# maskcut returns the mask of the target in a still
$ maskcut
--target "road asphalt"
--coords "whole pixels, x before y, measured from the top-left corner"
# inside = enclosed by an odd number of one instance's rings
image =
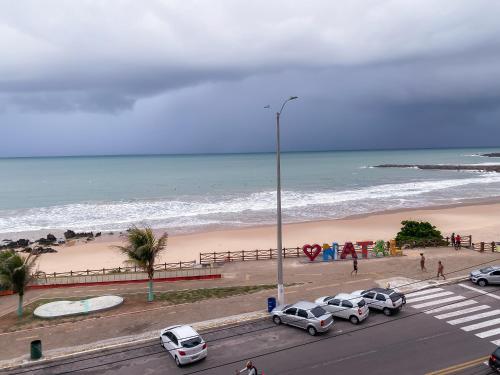
[[[401,312],[388,317],[376,312],[371,312],[369,318],[357,326],[339,319],[328,333],[312,337],[300,329],[283,325],[277,326],[272,323],[270,318],[236,326],[204,332],[203,336],[208,343],[209,354],[206,360],[177,369],[172,358],[159,344],[159,339],[130,347],[100,352],[23,368],[2,374],[122,374],[234,374],[236,368],[243,368],[246,359],[252,359],[260,371],[266,374],[329,374],[338,373],[365,374],[429,374],[438,375],[451,374],[478,375],[491,373],[484,362],[497,345],[491,342],[500,339],[500,310],[500,287],[479,288],[467,281],[459,284],[444,286],[416,295],[408,295],[408,303]]]

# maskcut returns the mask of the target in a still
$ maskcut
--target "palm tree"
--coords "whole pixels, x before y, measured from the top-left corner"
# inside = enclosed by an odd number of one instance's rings
[[[153,301],[153,286],[154,268],[155,262],[161,251],[165,249],[167,242],[168,235],[165,232],[160,238],[156,238],[151,228],[146,226],[143,230],[135,226],[134,226],[128,230],[127,240],[128,244],[125,246],[116,246],[120,251],[128,257],[129,262],[133,263],[143,269],[148,275],[148,302]]]
[[[23,313],[23,299],[26,288],[32,278],[32,271],[35,265],[35,263],[39,255],[30,254],[26,257],[21,256],[13,250],[9,250],[7,251],[0,252],[0,284],[1,284],[19,295],[19,300],[17,312],[18,317],[21,317]]]

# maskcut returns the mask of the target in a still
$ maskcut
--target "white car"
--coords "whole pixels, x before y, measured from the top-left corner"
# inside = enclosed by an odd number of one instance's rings
[[[160,338],[161,346],[165,348],[172,356],[179,367],[186,364],[198,361],[205,358],[207,355],[207,344],[203,339],[191,326],[185,325],[178,325],[174,326],[170,326],[160,331]]]
[[[353,324],[357,324],[367,318],[369,314],[369,310],[367,304],[361,296],[344,293],[340,293],[335,296],[325,296],[319,298],[314,302],[330,313],[335,317],[347,319]]]
[[[363,297],[369,308],[372,309],[381,310],[384,314],[388,316],[395,312],[399,311],[403,306],[406,302],[404,294],[396,291],[393,289],[375,288],[371,288],[373,289],[355,291],[351,294],[356,295]]]

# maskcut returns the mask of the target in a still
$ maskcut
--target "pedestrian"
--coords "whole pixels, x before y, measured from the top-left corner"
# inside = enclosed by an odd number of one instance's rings
[[[351,277],[353,273],[356,275],[357,275],[358,269],[358,262],[357,258],[353,258],[353,269],[351,273]]]
[[[459,250],[461,247],[461,237],[458,233],[455,238],[455,246],[456,250]]]
[[[425,266],[425,259],[426,261],[425,257],[423,253],[420,253],[420,265],[422,273],[424,271],[426,272],[427,270]]]
[[[445,278],[443,271],[444,273],[444,267],[441,261],[438,261],[438,268],[437,275],[437,279],[439,279],[439,276],[442,276],[444,280],[446,280],[446,276]]]
[[[455,233],[453,232],[451,236],[451,243],[452,247],[455,247]]]
[[[240,370],[236,370],[235,374],[240,374],[246,371],[247,371],[247,375],[258,375],[257,369],[250,360],[246,364],[245,368],[244,368]]]

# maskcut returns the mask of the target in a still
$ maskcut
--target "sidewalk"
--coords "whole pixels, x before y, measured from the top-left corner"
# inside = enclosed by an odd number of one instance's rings
[[[169,325],[196,322],[201,322],[265,310],[267,303],[267,297],[274,296],[274,291],[265,290],[249,295],[243,295],[219,299],[206,300],[193,303],[167,306],[163,302],[146,303],[138,310],[123,312],[119,309],[111,310],[106,313],[91,315],[82,320],[73,321],[69,320],[59,323],[55,321],[44,321],[47,326],[0,333],[0,366],[13,361],[18,363],[27,357],[30,341],[37,339],[42,339],[44,353],[61,353],[74,348],[84,348],[95,346],[97,342],[111,342],[117,338],[149,336]],[[321,296],[362,289],[383,284],[386,279],[400,277],[418,280],[434,279],[437,260],[442,260],[449,278],[467,275],[471,271],[467,267],[479,268],[478,264],[496,260],[500,261],[500,254],[485,254],[469,251],[456,252],[450,249],[425,249],[428,272],[423,274],[419,268],[419,250],[404,251],[407,256],[394,258],[383,258],[359,261],[359,272],[357,277],[350,276],[352,261],[309,264],[296,259],[286,259],[284,268],[285,282],[298,284],[286,288],[286,299],[291,302],[303,299],[312,300]],[[154,286],[156,290],[177,290],[191,288],[265,284],[275,283],[276,261],[259,261],[255,262],[242,262],[224,265],[222,280],[190,281],[174,283],[158,283]],[[123,295],[126,300],[127,293],[143,293],[146,298],[146,285],[123,286],[111,288],[105,287],[59,289],[47,291],[44,298],[110,294]],[[28,293],[26,300],[42,297],[33,293]],[[5,298],[15,297],[10,303],[17,300],[17,295],[0,298],[1,309]],[[432,283],[416,284],[420,288]],[[448,273],[458,269],[465,269],[456,273]]]

